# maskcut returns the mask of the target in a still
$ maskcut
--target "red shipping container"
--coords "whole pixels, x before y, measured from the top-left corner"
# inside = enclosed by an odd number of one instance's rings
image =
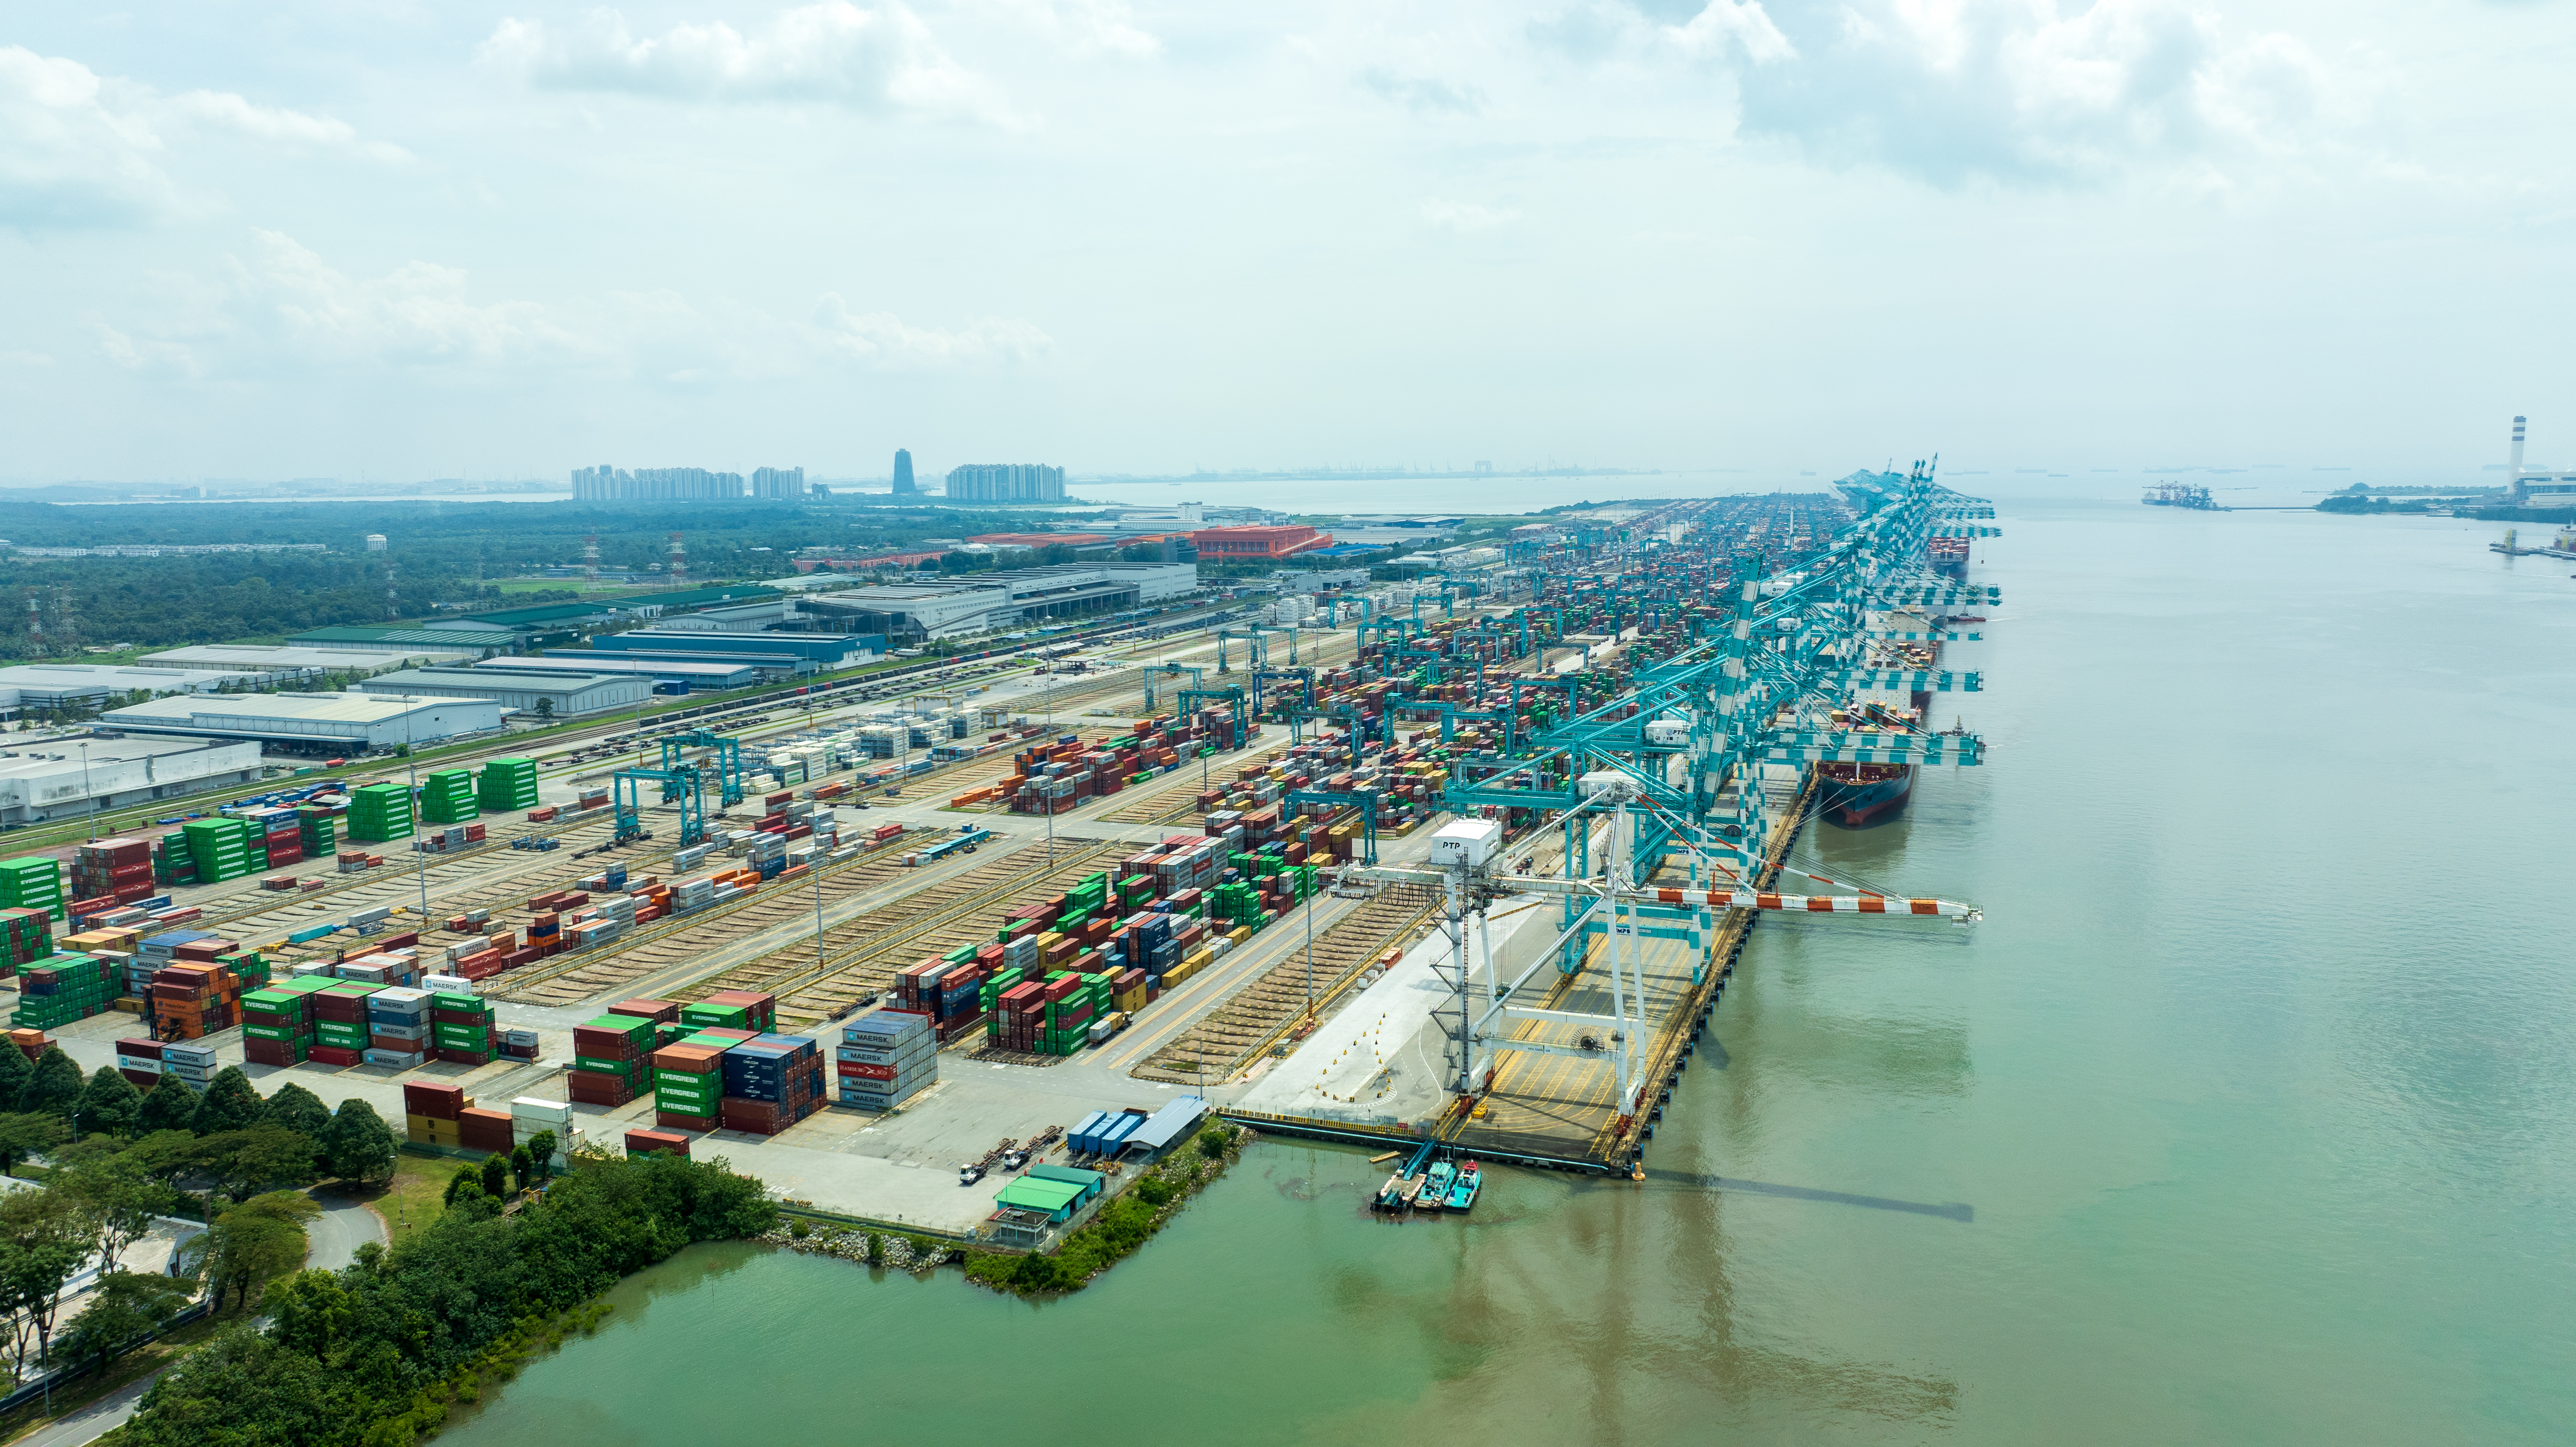
[[[403,1094],[406,1113],[456,1121],[466,1108],[466,1097],[460,1086],[445,1083],[413,1081],[404,1083]]]
[[[363,1060],[363,1053],[355,1049],[316,1045],[308,1049],[308,1061],[344,1067],[358,1065]]]
[[[720,1118],[716,1116],[696,1116],[656,1111],[656,1125],[664,1129],[703,1132],[718,1129],[720,1125]]]
[[[607,1073],[574,1070],[565,1072],[570,1099],[579,1103],[609,1106],[621,1106],[632,1102],[635,1097],[631,1086],[623,1077]]]
[[[658,1023],[677,1024],[679,1015],[679,1006],[675,1003],[661,1000],[640,998],[623,1001],[608,1007],[606,1013],[650,1019]]]
[[[628,1129],[624,1135],[625,1148],[631,1153],[667,1152],[684,1158],[688,1155],[689,1141],[686,1136],[659,1130]]]
[[[892,1065],[873,1065],[855,1062],[842,1061],[837,1063],[837,1073],[844,1077],[886,1081],[894,1080],[899,1068]]]

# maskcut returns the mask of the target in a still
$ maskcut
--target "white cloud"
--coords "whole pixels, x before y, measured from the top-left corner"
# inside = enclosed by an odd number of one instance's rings
[[[0,47],[0,224],[31,230],[131,225],[166,214],[176,205],[177,190],[159,165],[162,142],[142,115],[110,103],[100,77],[73,60],[39,56],[18,46]]]
[[[230,308],[245,330],[301,361],[334,365],[424,365],[466,363],[490,367],[596,359],[606,349],[562,325],[536,302],[476,303],[468,298],[466,272],[428,262],[408,262],[377,278],[353,278],[326,265],[318,255],[279,232],[259,231],[249,258],[232,258]]]
[[[30,230],[129,226],[166,218],[184,209],[181,189],[165,169],[166,133],[217,132],[287,149],[325,149],[379,161],[408,159],[398,147],[363,141],[345,122],[256,104],[237,94],[201,90],[164,98],[142,84],[100,76],[75,60],[42,56],[15,46],[0,48],[0,223]]]
[[[2186,0],[2103,0],[2068,14],[2053,0],[1819,0],[1776,4],[1778,49],[1744,41],[1753,63],[1738,74],[1743,132],[1788,138],[1827,162],[1877,164],[1948,185],[1979,176],[2019,181],[2092,179],[2140,162],[2202,160],[2233,153],[2291,154],[2325,145],[2362,120],[2371,103],[2371,80],[2329,64],[2292,36],[2234,35],[2215,13]],[[1755,5],[1714,0],[1706,12],[1671,32],[1677,45],[1722,9],[1732,13],[1708,29],[1743,36],[1752,16],[1769,29],[1775,16]]]
[[[825,348],[838,355],[891,371],[930,371],[985,368],[1031,362],[1052,349],[1053,341],[1046,333],[1025,320],[992,318],[977,320],[956,331],[918,327],[890,314],[856,312],[839,293],[826,293],[816,301],[814,321]]]
[[[1484,108],[1484,97],[1473,85],[1457,84],[1429,77],[1405,75],[1384,67],[1371,67],[1360,74],[1360,84],[1381,98],[1403,106],[1418,116],[1473,116]]]
[[[1138,26],[1129,7],[1118,0],[986,0],[986,7],[998,12],[1006,24],[1066,50],[1077,57],[1110,56],[1146,60],[1158,56],[1163,48],[1159,39]]]
[[[677,25],[657,35],[637,37],[615,10],[594,10],[574,25],[554,29],[541,20],[504,19],[477,51],[477,64],[541,89],[612,92],[706,102],[824,102],[869,113],[953,116],[1002,125],[1021,124],[992,87],[951,60],[919,17],[895,0],[873,8],[831,1],[776,13],[766,27],[748,35],[723,22]]]
[[[161,108],[165,115],[211,130],[218,130],[277,145],[336,151],[378,162],[397,163],[411,160],[409,153],[397,146],[363,140],[346,122],[286,109],[256,105],[237,94],[199,90],[171,97]]]
[[[798,324],[724,301],[703,309],[676,291],[619,292],[552,303],[476,297],[465,270],[428,261],[408,261],[375,276],[348,274],[285,234],[258,230],[243,255],[225,257],[220,280],[156,275],[148,315],[112,324],[94,319],[90,326],[107,358],[132,370],[193,377],[253,378],[315,371],[401,370],[492,377],[571,372],[624,377],[693,389],[728,381],[775,380],[859,362],[882,372],[988,368],[1030,361],[1053,347],[1049,336],[1025,320],[985,319],[951,330],[917,326],[888,313],[857,311],[837,292],[818,297],[810,321]]]
[[[1514,210],[1490,208],[1480,205],[1434,198],[1423,201],[1420,206],[1420,216],[1431,225],[1464,234],[1491,230],[1518,220],[1521,214]]]
[[[1760,0],[1709,0],[1703,9],[1683,25],[1666,27],[1666,36],[1685,54],[1700,58],[1720,57],[1740,48],[1747,57],[1760,65],[1792,58],[1796,51],[1771,19]]]

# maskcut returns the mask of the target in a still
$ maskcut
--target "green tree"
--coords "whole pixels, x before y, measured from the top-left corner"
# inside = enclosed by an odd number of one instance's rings
[[[162,1131],[189,1129],[200,1104],[196,1092],[177,1076],[163,1073],[143,1098],[136,1129],[145,1136]]]
[[[258,1120],[264,1103],[247,1076],[239,1067],[226,1067],[216,1075],[201,1099],[189,1126],[199,1137],[246,1129]]]
[[[50,1115],[25,1113],[0,1114],[0,1176],[12,1174],[17,1163],[24,1157],[49,1151],[68,1137],[68,1129],[64,1122]]]
[[[354,1098],[343,1101],[322,1136],[322,1147],[334,1177],[362,1184],[391,1180],[397,1160],[397,1144],[388,1126],[367,1102]]]
[[[20,1094],[18,1108],[21,1112],[42,1113],[61,1117],[68,1116],[80,1099],[85,1083],[77,1066],[58,1044],[49,1044],[34,1066]]]
[[[227,1289],[237,1292],[237,1304],[246,1308],[252,1295],[270,1279],[298,1270],[306,1254],[307,1241],[303,1223],[317,1217],[321,1208],[309,1198],[291,1191],[262,1195],[218,1215],[203,1233],[191,1238],[183,1260],[205,1275],[218,1297]]]
[[[152,1232],[155,1215],[171,1202],[172,1190],[152,1177],[142,1161],[122,1149],[113,1153],[65,1154],[70,1157],[50,1179],[49,1186],[69,1200],[85,1222],[85,1229],[95,1241],[97,1262],[102,1271],[114,1271],[123,1252]]]
[[[190,1300],[193,1292],[183,1284],[163,1274],[116,1271],[99,1278],[82,1311],[68,1325],[60,1342],[70,1362],[87,1362],[96,1370],[103,1370],[147,1333],[157,1329]]]
[[[443,1205],[454,1206],[460,1198],[480,1198],[484,1196],[481,1168],[471,1163],[460,1163],[453,1171],[443,1193]]]
[[[290,1081],[266,1098],[259,1115],[260,1123],[279,1126],[319,1139],[325,1134],[331,1118],[330,1110],[310,1090]]]
[[[554,1158],[558,1150],[558,1141],[551,1130],[542,1130],[533,1133],[525,1144],[535,1170],[537,1181],[541,1184],[550,1180],[553,1173]]]
[[[536,718],[542,722],[551,722],[555,716],[555,706],[551,698],[541,697],[535,705],[533,711]]]
[[[5,1050],[0,1050],[0,1104],[15,1105],[35,1067],[23,1051],[13,1045]]]
[[[307,1186],[319,1177],[317,1163],[321,1150],[311,1137],[275,1125],[257,1125],[245,1130],[224,1132],[199,1139],[207,1154],[207,1165],[224,1192],[238,1202],[262,1191]]]
[[[480,1169],[480,1183],[485,1195],[497,1199],[507,1196],[509,1189],[508,1159],[498,1153],[487,1156]]]
[[[93,1243],[84,1220],[66,1197],[54,1190],[13,1190],[0,1197],[0,1310],[5,1310],[17,1371],[23,1377],[31,1347],[40,1363],[46,1356],[54,1324],[69,1278],[91,1254]]]
[[[75,1118],[78,1128],[85,1133],[101,1133],[130,1138],[139,1126],[143,1095],[114,1067],[102,1066],[92,1073],[77,1102]]]
[[[509,1157],[509,1167],[515,1186],[522,1191],[535,1184],[535,1168],[531,1153],[525,1144],[515,1146]]]

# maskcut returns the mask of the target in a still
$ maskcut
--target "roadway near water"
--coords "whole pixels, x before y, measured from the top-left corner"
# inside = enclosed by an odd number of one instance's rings
[[[981,1443],[1032,1431],[1063,1444],[1451,1442],[2564,1443],[2576,1434],[2576,993],[2568,960],[2569,742],[2576,728],[2576,584],[2566,563],[2490,556],[2488,524],[2267,513],[2184,515],[2123,502],[2010,504],[1975,573],[2006,590],[1985,644],[1954,646],[1950,664],[1988,670],[1991,692],[1938,700],[1987,735],[1993,765],[1924,778],[1903,821],[1860,833],[1819,829],[1801,852],[1891,889],[1971,899],[1988,912],[1974,931],[1907,921],[1774,921],[1761,927],[1635,1186],[1497,1171],[1472,1218],[1392,1226],[1364,1214],[1378,1172],[1350,1151],[1267,1142],[1147,1249],[1074,1298],[1042,1305],[740,1245],[697,1249],[619,1288],[611,1326],[538,1364],[445,1439],[456,1444]]]

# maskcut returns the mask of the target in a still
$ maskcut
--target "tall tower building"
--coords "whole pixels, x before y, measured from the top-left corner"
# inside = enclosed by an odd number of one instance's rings
[[[892,492],[899,496],[916,494],[916,490],[911,456],[908,449],[899,449],[895,455],[892,478]]]

